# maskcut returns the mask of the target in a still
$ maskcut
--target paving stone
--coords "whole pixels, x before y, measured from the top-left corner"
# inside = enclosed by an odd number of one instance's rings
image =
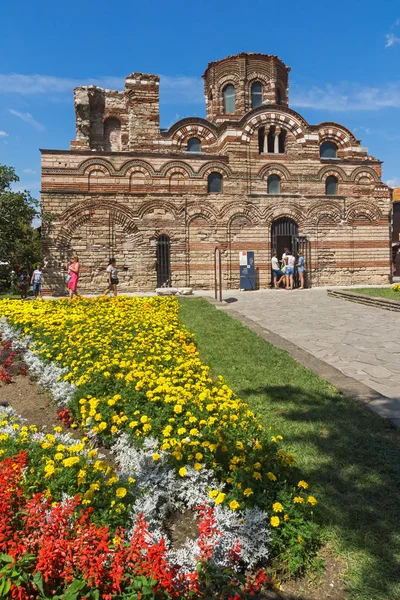
[[[346,376],[354,379],[354,391],[353,395],[357,395],[357,381],[371,389],[371,398],[375,392],[386,398],[386,404],[382,399],[374,400],[374,405],[370,408],[387,418],[392,418],[395,413],[400,422],[400,313],[396,313],[328,297],[324,289],[306,290],[304,294],[295,294],[296,302],[294,307],[292,294],[279,294],[279,299],[277,304],[277,294],[262,291],[252,292],[245,296],[229,292],[229,296],[238,300],[229,306],[242,315],[259,322],[261,326],[303,349],[313,356],[338,369]],[[365,396],[365,392],[359,392],[360,398]],[[277,313],[279,318],[271,317]]]

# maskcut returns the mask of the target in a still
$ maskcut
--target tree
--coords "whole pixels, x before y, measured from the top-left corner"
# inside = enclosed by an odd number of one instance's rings
[[[13,192],[10,187],[12,182],[18,182],[19,178],[12,167],[0,165],[0,262],[9,264],[10,268],[14,268],[18,265],[28,268],[41,259],[41,251],[38,243],[37,236],[32,226],[33,217],[39,216],[39,202],[31,196],[28,191],[18,192]]]

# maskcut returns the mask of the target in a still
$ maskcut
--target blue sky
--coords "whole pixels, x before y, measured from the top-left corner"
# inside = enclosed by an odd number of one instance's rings
[[[161,126],[166,127],[186,116],[205,116],[201,75],[209,62],[244,50],[278,55],[291,69],[289,105],[313,124],[325,121],[336,121],[350,128],[374,156],[384,161],[384,181],[400,186],[400,2],[391,0],[338,0],[333,4],[312,0],[288,0],[284,3],[273,3],[266,0],[197,1],[179,0],[144,2],[119,0],[118,4],[99,0],[70,0],[66,2],[20,0],[3,4],[1,12],[2,24],[0,40],[0,164],[14,165],[21,180],[19,185],[39,198],[40,182],[40,148],[67,149],[75,134],[73,102],[73,87],[92,83],[115,89],[122,89],[124,78],[133,71],[161,74]]]

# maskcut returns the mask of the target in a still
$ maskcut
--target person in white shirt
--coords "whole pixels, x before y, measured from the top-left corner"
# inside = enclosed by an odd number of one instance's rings
[[[277,256],[277,252],[274,252],[274,253],[271,260],[271,267],[273,272],[274,288],[277,289],[280,287],[281,282],[285,280],[285,275],[281,269],[280,268],[279,261]]]
[[[290,250],[285,251],[285,256],[284,260],[286,265],[285,273],[286,279],[286,289],[293,289],[294,270],[295,264],[295,258]]]
[[[117,296],[117,286],[119,282],[118,276],[118,272],[116,266],[116,258],[110,258],[109,263],[106,269],[108,283],[108,287],[104,294],[104,295],[108,295],[108,294],[112,289],[114,296]]]

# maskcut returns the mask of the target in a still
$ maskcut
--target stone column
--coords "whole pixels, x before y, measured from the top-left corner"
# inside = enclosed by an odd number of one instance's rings
[[[281,129],[278,127],[275,128],[274,137],[274,153],[279,153],[279,136],[281,132]]]
[[[268,141],[269,127],[267,126],[265,126],[264,131],[264,142],[263,153],[268,153]]]

